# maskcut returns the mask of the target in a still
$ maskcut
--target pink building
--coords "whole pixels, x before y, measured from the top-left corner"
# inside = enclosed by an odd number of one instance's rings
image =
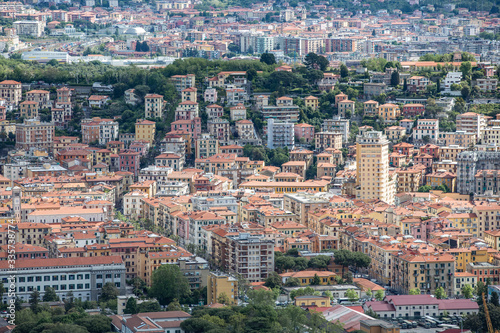
[[[295,138],[299,139],[304,138],[306,142],[310,142],[314,139],[315,131],[315,127],[309,124],[303,123],[299,123],[301,124],[297,124],[294,126],[294,130]]]
[[[124,150],[119,153],[119,160],[120,170],[123,171],[127,171],[133,173],[135,177],[136,175],[137,177],[138,173],[140,166],[140,155],[138,152],[131,150]]]
[[[430,155],[435,159],[439,159],[439,146],[432,144],[427,144],[424,146],[420,147],[420,153],[422,154],[426,154]]]
[[[419,115],[422,115],[425,111],[425,106],[422,104],[407,104],[403,106],[402,115],[409,118],[415,117]]]
[[[414,157],[414,160],[415,164],[421,164],[427,167],[427,168],[431,168],[433,163],[433,157],[430,155],[421,153],[421,154],[418,155]]]
[[[193,118],[195,119],[189,120],[179,120],[171,123],[171,131],[185,131],[190,133],[192,137],[192,138],[196,139],[200,136],[201,132],[201,118],[197,117]]]

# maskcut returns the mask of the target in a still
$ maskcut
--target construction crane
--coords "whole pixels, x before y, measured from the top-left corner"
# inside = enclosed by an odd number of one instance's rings
[[[485,315],[487,323],[488,333],[500,333],[500,330],[494,330],[493,327],[490,317],[488,308],[484,293],[483,291],[482,296],[483,303]]]

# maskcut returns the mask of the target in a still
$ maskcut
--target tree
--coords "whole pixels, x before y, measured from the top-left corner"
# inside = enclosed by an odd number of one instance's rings
[[[276,64],[276,62],[275,55],[267,52],[266,52],[262,54],[260,58],[260,62],[266,63],[267,65],[271,65]]]
[[[346,65],[342,63],[340,67],[340,74],[342,78],[348,77],[349,75],[349,71]]]
[[[119,291],[115,284],[111,282],[108,282],[103,285],[101,292],[101,295],[98,301],[107,302],[110,300],[115,300],[119,294]]]
[[[83,327],[87,329],[89,333],[105,333],[111,331],[111,325],[112,319],[104,315],[92,315],[94,316],[89,316],[76,320],[75,323],[76,324]]]
[[[361,252],[351,252],[351,260],[357,271],[360,268],[368,268],[371,263],[371,258],[367,255]]]
[[[408,89],[407,83],[407,79],[405,77],[403,85],[403,90],[405,93]]]
[[[384,293],[383,290],[377,290],[375,293],[375,299],[378,301],[382,301],[384,297]]]
[[[51,302],[58,301],[59,299],[54,289],[55,288],[49,287],[45,288],[43,299],[42,297],[43,302]]]
[[[490,303],[497,307],[499,306],[499,296],[497,292],[492,292],[491,295],[490,299]]]
[[[270,273],[268,277],[265,281],[265,286],[271,288],[280,288],[282,284],[282,279],[280,275],[279,275],[274,271]]]
[[[470,75],[472,70],[472,66],[470,62],[471,61],[463,61],[460,66],[460,70],[462,73],[464,80],[466,80],[468,79]]]
[[[432,189],[433,188],[429,185],[426,185],[422,186],[418,188],[418,192],[430,192]]]
[[[493,6],[492,7],[489,13],[490,14],[498,14],[500,11],[499,7],[495,5]]]
[[[254,68],[251,68],[247,70],[247,77],[249,81],[252,81],[256,76],[257,78],[258,73],[257,72]]]
[[[371,298],[373,294],[371,289],[369,288],[368,288],[365,293],[367,297]]]
[[[319,285],[321,284],[321,280],[317,274],[315,274],[310,284],[313,285]]]
[[[414,289],[410,289],[409,292],[410,295],[420,295],[421,293],[420,289],[418,288],[412,288]]]
[[[142,44],[139,40],[138,42],[137,40],[135,50],[137,52],[141,52],[142,48]]]
[[[436,287],[434,294],[437,299],[443,299],[447,297],[445,296],[447,296],[445,291],[443,287],[438,287],[437,289]]]
[[[358,300],[359,298],[359,297],[356,291],[352,289],[350,289],[346,291],[345,295],[349,300],[350,302],[354,302]]]
[[[158,301],[148,301],[146,302],[145,302],[138,304],[138,313],[149,312],[156,312],[161,311],[161,307]]]
[[[344,273],[345,267],[348,267],[351,263],[351,252],[347,250],[343,249],[342,249],[335,252],[334,259],[335,264],[343,266],[342,267],[342,276],[344,279]]]
[[[39,308],[40,293],[36,290],[32,292],[29,299],[30,307],[34,314],[38,313],[40,309]]]
[[[137,302],[135,298],[134,297],[130,297],[127,301],[124,311],[125,314],[134,314],[138,313],[137,308]]]
[[[392,71],[391,78],[391,84],[392,86],[396,86],[399,85],[400,77],[399,73],[398,71],[394,71],[393,73]]]
[[[308,69],[317,69],[323,71],[327,69],[329,62],[326,58],[322,56],[318,56],[317,54],[313,53],[308,53],[304,59],[304,63]]]
[[[158,300],[161,305],[166,305],[175,299],[181,300],[185,297],[189,296],[191,292],[190,291],[188,280],[182,273],[177,265],[163,265],[153,273],[152,282],[152,286],[149,293]]]
[[[466,100],[468,99],[471,93],[471,90],[469,86],[468,85],[464,85],[461,90],[461,94],[463,99]]]
[[[176,299],[175,299],[170,303],[169,303],[167,307],[167,311],[181,311],[182,309],[182,308],[178,300]]]
[[[142,52],[149,52],[150,50],[150,49],[146,41],[143,41],[141,49]]]
[[[473,289],[471,285],[469,284],[465,284],[461,289],[462,294],[465,298],[469,299],[473,297]]]
[[[295,287],[300,286],[300,281],[299,279],[294,277],[289,277],[291,278],[288,278],[285,284],[286,287]]]
[[[223,292],[218,296],[217,301],[217,302],[225,305],[230,304],[230,300],[228,296],[225,292]]]

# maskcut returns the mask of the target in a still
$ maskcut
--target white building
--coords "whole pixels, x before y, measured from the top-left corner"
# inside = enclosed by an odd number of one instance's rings
[[[16,273],[15,292],[17,297],[20,297],[24,302],[28,302],[31,293],[36,290],[40,292],[40,298],[43,298],[45,288],[48,286],[52,287],[61,300],[65,300],[69,291],[73,293],[74,297],[83,301],[97,301],[102,288],[105,283],[111,282],[117,287],[121,295],[125,294],[125,266],[120,256],[100,256],[96,257],[57,258],[45,259],[25,259],[16,261]],[[0,261],[0,278],[5,285],[9,282],[9,278],[12,274],[8,261]],[[8,294],[4,293],[2,299],[3,303],[9,302]]]
[[[204,93],[204,98],[205,102],[210,103],[216,103],[218,98],[217,91],[215,88],[207,88]]]
[[[341,132],[342,134],[342,139],[343,143],[347,143],[349,139],[350,131],[350,123],[349,119],[345,119],[340,117],[341,116],[333,116],[333,119],[325,119],[323,122],[322,127],[322,131],[325,132]]]
[[[93,208],[71,207],[67,207],[63,206],[58,209],[40,210],[36,210],[28,214],[28,222],[33,223],[45,223],[49,224],[54,223],[61,223],[61,220],[66,217],[77,216],[91,222],[105,221],[106,214],[102,208]]]
[[[115,141],[118,137],[119,133],[119,126],[118,122],[114,121],[101,121],[99,124],[99,144],[104,146],[107,142],[111,141]]]
[[[144,198],[148,198],[148,194],[141,191],[133,191],[124,195],[123,200],[123,214],[128,217],[136,218],[140,218],[142,213],[142,205],[143,207],[142,200]]]
[[[42,35],[45,23],[44,21],[17,21],[13,23],[13,28],[17,29],[16,30],[17,35],[26,35],[36,37],[41,37]]]
[[[271,149],[282,147],[280,148],[287,147],[290,149],[293,149],[295,144],[294,127],[294,123],[282,122],[278,122],[273,119],[267,119],[267,147]]]
[[[462,76],[462,72],[448,72],[444,80],[444,91],[451,91],[451,86],[454,84],[458,84],[461,82]]]
[[[436,143],[439,135],[439,120],[435,119],[419,119],[416,126],[413,130],[413,136],[414,144],[416,144],[420,141],[423,141],[423,137],[428,137],[430,143]]]

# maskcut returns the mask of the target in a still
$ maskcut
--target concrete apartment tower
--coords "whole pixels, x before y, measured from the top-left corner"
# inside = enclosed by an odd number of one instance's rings
[[[357,164],[356,183],[357,181],[356,195],[358,199],[379,199],[389,204],[394,204],[395,186],[395,181],[389,175],[389,151],[388,147],[389,143],[386,136],[381,132],[375,131],[371,131],[357,136],[356,151],[356,160]]]

